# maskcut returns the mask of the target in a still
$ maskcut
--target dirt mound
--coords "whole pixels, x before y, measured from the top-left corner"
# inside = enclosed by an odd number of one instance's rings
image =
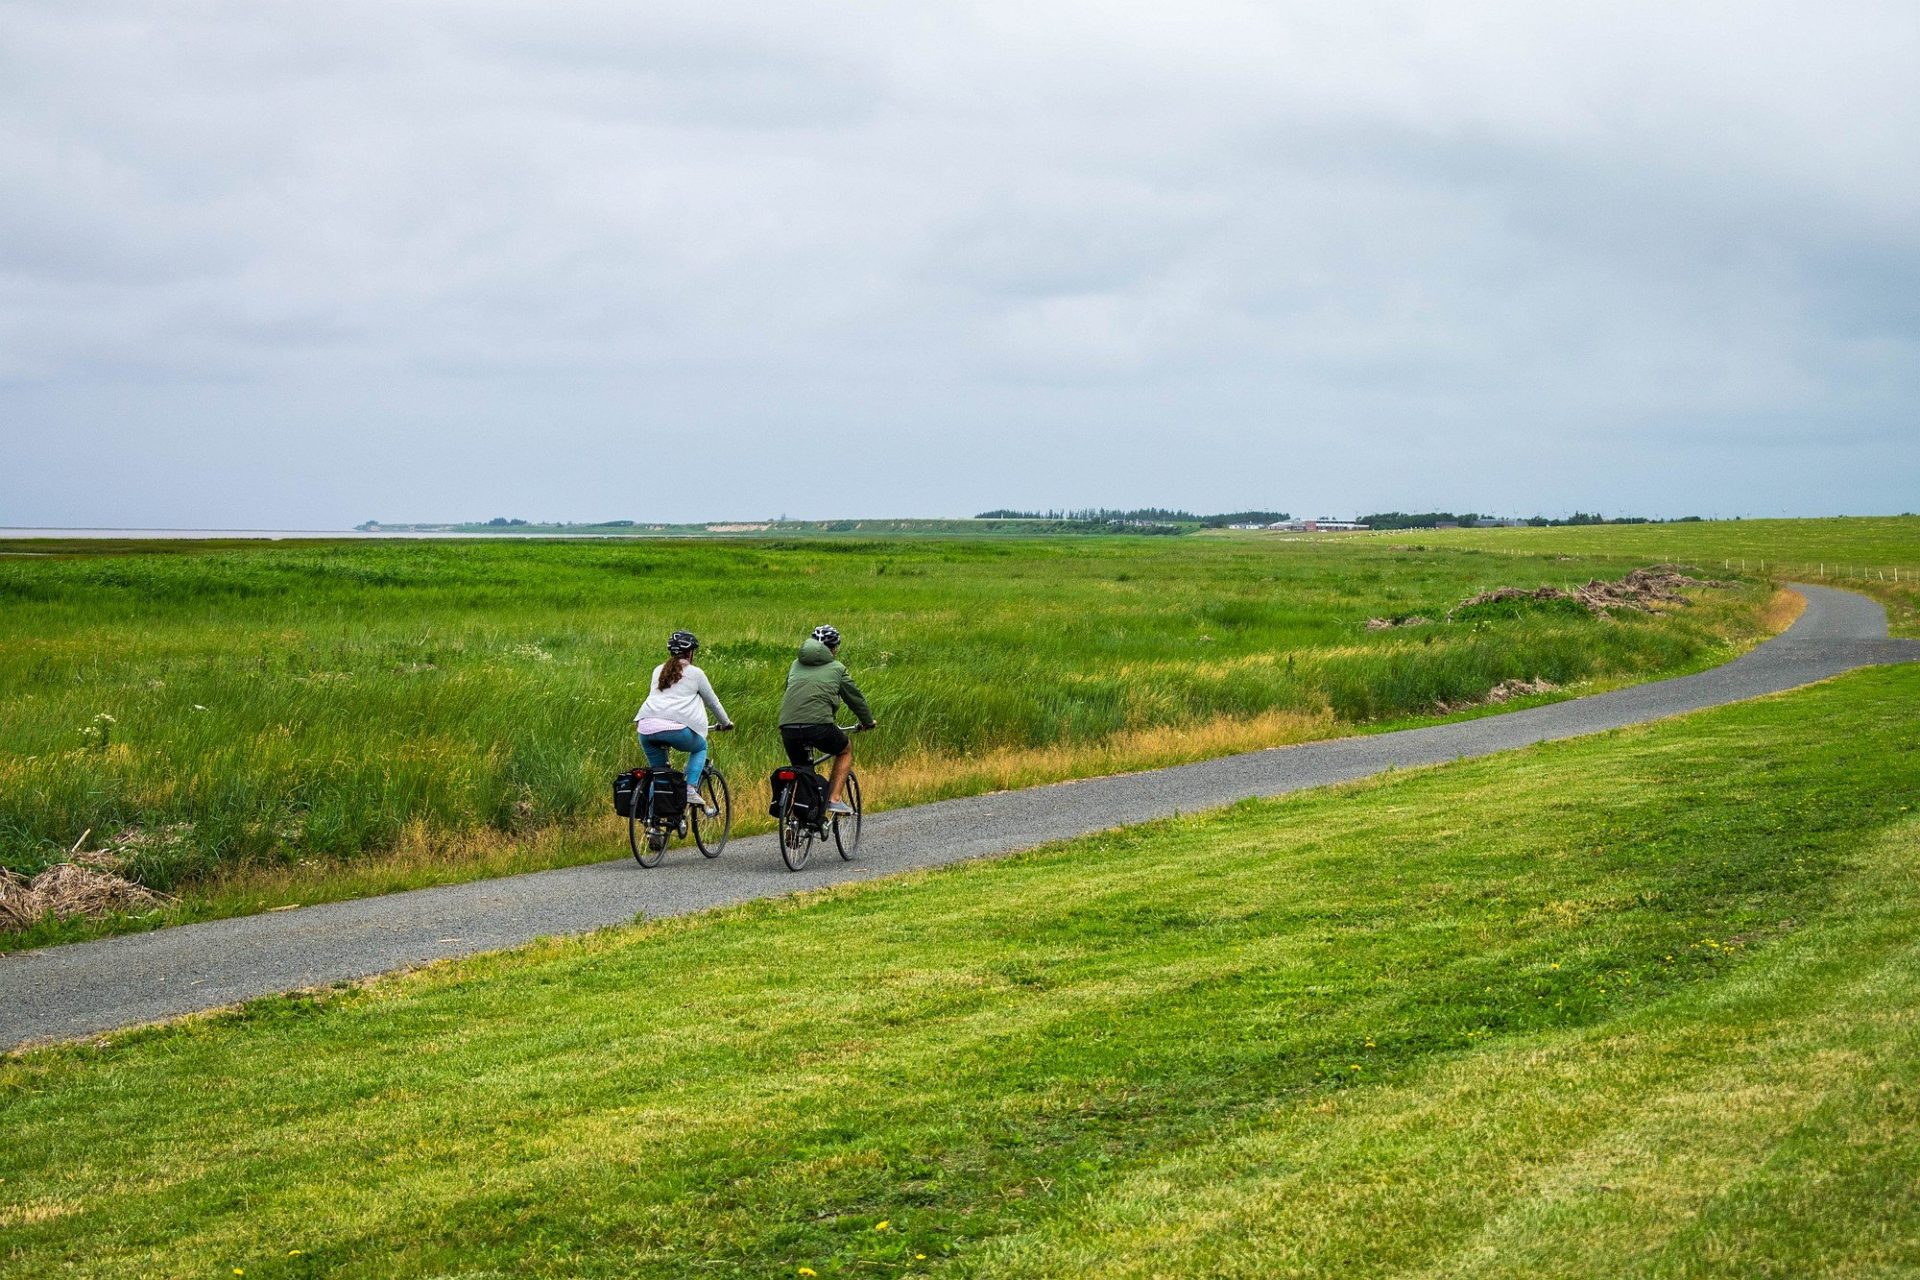
[[[1691,602],[1681,593],[1686,589],[1727,587],[1730,583],[1693,578],[1672,565],[1657,565],[1635,570],[1612,582],[1595,579],[1571,591],[1545,585],[1531,590],[1504,587],[1475,595],[1455,606],[1446,617],[1451,622],[1460,611],[1512,601],[1564,601],[1578,604],[1596,616],[1610,616],[1610,611],[1621,608],[1651,613],[1656,605],[1688,606]]]
[[[1377,617],[1366,620],[1365,627],[1366,631],[1375,631],[1432,625],[1433,619],[1420,615],[1411,615],[1406,617],[1390,618]]]
[[[125,862],[113,854],[97,852],[74,852],[70,860],[47,867],[31,879],[0,867],[0,929],[24,929],[47,915],[63,919],[79,916],[95,918],[161,905],[174,900],[124,877]]]

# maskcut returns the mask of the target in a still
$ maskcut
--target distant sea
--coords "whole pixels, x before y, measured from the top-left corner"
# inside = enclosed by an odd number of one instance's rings
[[[429,539],[574,538],[621,535],[494,532],[480,533],[449,531],[268,530],[250,529],[127,529],[105,528],[24,528],[0,526],[0,539],[143,539],[166,540],[252,539],[265,540],[298,539]]]

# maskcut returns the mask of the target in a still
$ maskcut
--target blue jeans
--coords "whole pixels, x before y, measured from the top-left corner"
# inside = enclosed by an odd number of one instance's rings
[[[688,753],[689,757],[685,772],[689,788],[698,788],[708,755],[707,740],[689,727],[670,732],[642,735],[640,741],[650,766],[657,769],[670,767],[669,748]]]

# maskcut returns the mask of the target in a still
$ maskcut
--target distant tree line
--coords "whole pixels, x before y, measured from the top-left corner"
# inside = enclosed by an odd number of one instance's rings
[[[1109,523],[1115,521],[1150,521],[1198,523],[1201,518],[1188,511],[1156,508],[1119,509],[1097,508],[1034,511],[999,509],[980,513],[975,519],[1039,519],[1088,523]]]
[[[1219,528],[1237,524],[1271,524],[1290,519],[1290,513],[1278,511],[1239,511],[1206,516],[1201,518],[1200,522],[1204,527]]]
[[[1445,524],[1456,524],[1462,527],[1471,527],[1483,523],[1503,523],[1498,518],[1476,513],[1426,512],[1422,513],[1387,512],[1359,516],[1357,522],[1376,530],[1392,530],[1436,527]],[[1537,515],[1522,522],[1531,527],[1552,527],[1664,523],[1658,520],[1641,516],[1604,517],[1600,513],[1576,512],[1568,518],[1549,518]],[[1692,515],[1666,522],[1680,523],[1701,521],[1703,517]]]
[[[1131,509],[1096,508],[1033,510],[997,509],[979,513],[976,519],[1022,519],[1062,521],[1088,525],[1175,524],[1188,524],[1216,528],[1238,523],[1271,523],[1290,518],[1288,513],[1273,511],[1242,511],[1202,516],[1185,510],[1148,507]]]

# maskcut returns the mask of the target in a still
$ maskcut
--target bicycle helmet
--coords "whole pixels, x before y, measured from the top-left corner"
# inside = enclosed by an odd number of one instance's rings
[[[841,636],[837,629],[830,625],[822,625],[817,627],[812,631],[811,638],[820,642],[831,648],[837,648],[841,642]]]
[[[679,657],[690,655],[698,646],[699,641],[693,633],[685,630],[677,630],[668,638],[667,649],[670,656]]]

